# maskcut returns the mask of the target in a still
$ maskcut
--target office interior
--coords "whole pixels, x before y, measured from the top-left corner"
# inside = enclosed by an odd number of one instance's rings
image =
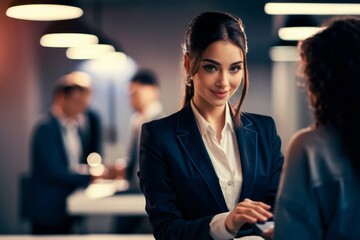
[[[278,41],[277,31],[286,21],[287,15],[270,15],[265,13],[264,8],[265,1],[213,0],[179,0],[172,1],[156,0],[152,1],[142,0],[78,0],[84,11],[82,19],[90,26],[99,30],[118,45],[127,57],[127,61],[113,62],[109,64],[92,60],[74,60],[67,58],[64,48],[47,48],[40,45],[39,40],[51,23],[50,21],[29,21],[10,18],[4,13],[12,0],[0,0],[0,7],[0,149],[1,166],[0,171],[0,234],[28,234],[29,229],[26,220],[21,217],[19,180],[22,175],[29,172],[29,144],[31,131],[36,121],[42,113],[46,112],[50,107],[53,84],[60,76],[77,69],[92,74],[93,94],[91,106],[100,113],[103,121],[103,128],[106,133],[104,139],[105,149],[103,159],[109,163],[125,156],[125,149],[128,139],[128,125],[132,110],[128,102],[127,82],[137,69],[146,68],[154,70],[158,75],[161,87],[161,99],[166,113],[170,114],[179,109],[184,85],[185,76],[182,70],[182,58],[181,45],[187,25],[194,16],[204,11],[225,11],[240,16],[244,23],[248,39],[248,60],[250,84],[248,95],[245,100],[242,110],[272,116],[275,120],[284,150],[289,139],[295,131],[308,125],[311,121],[311,115],[305,93],[299,84],[300,80],[296,73],[299,61],[273,61],[270,57],[270,50]],[[112,219],[105,214],[98,216],[91,216],[86,230],[90,233],[107,233]],[[331,16],[328,15],[313,15],[314,19],[319,23]]]

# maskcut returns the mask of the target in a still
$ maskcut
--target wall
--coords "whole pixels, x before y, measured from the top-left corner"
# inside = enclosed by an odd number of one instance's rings
[[[39,48],[37,36],[42,26],[40,25],[35,26],[28,22],[24,21],[11,19],[5,16],[3,9],[6,9],[9,1],[5,0],[0,3],[0,96],[0,161],[1,165],[0,170],[0,210],[1,214],[0,221],[0,233],[15,233],[19,231],[22,225],[19,218],[18,205],[18,179],[19,175],[28,170],[28,141],[32,125],[38,115],[39,95],[38,82],[39,78],[37,52]]]
[[[279,135],[281,136],[282,143],[282,150],[285,151],[286,146],[292,135],[301,128],[307,127],[311,122],[312,117],[309,110],[309,104],[305,90],[301,85],[301,80],[295,76],[296,74],[298,66],[298,62],[292,61],[287,62],[274,62],[272,65],[272,111],[274,119],[277,125]]]

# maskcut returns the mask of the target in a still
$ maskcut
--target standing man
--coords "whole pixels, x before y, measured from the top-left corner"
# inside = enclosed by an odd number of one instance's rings
[[[93,152],[102,153],[102,144],[100,120],[94,112],[88,110],[88,106],[91,92],[90,82],[90,78],[86,73],[80,72],[73,72],[60,78],[55,85],[51,110],[36,124],[31,141],[32,192],[31,194],[32,206],[30,217],[32,224],[32,229],[34,234],[66,234],[70,233],[74,219],[67,214],[66,209],[66,200],[70,193],[77,188],[86,186],[90,183],[92,179],[91,175],[80,172],[80,164],[85,163],[88,155]]]
[[[130,121],[130,139],[128,149],[128,161],[125,175],[127,180],[129,181],[129,192],[134,193],[141,193],[137,173],[139,170],[139,156],[140,134],[142,124],[165,116],[162,105],[159,100],[160,85],[154,72],[146,69],[138,71],[130,81],[129,86],[129,93],[130,103],[134,111]],[[148,217],[130,216],[125,217],[116,217],[116,227],[115,231],[118,233],[151,233],[152,229],[149,222]]]
[[[127,178],[130,184],[130,190],[140,192],[139,183],[137,173],[139,170],[139,155],[140,133],[142,124],[165,116],[162,105],[159,100],[160,85],[154,72],[146,69],[138,71],[136,75],[130,80],[129,87],[130,104],[135,111],[130,121],[130,144],[128,148],[128,165],[126,173]]]

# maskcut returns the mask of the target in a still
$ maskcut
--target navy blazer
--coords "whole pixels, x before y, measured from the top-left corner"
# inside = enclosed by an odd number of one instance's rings
[[[228,211],[217,176],[197,126],[190,104],[188,104],[180,111],[165,118],[144,124],[142,128],[140,152],[140,187],[146,198],[146,210],[153,228],[155,239],[187,239],[211,239],[209,232],[209,224],[214,215]],[[281,142],[276,130],[275,124],[271,117],[247,113],[242,113],[241,118],[242,126],[235,130],[240,154],[243,178],[243,183],[239,201],[249,198],[256,201],[262,201],[269,204],[273,204],[277,191],[279,178],[283,163],[283,156],[281,152]]]
[[[66,199],[71,192],[76,188],[86,186],[90,180],[90,175],[81,175],[73,173],[69,170],[69,164],[61,131],[62,127],[56,117],[50,112],[38,122],[34,129],[31,142],[31,165],[32,169],[31,194],[30,198],[32,208],[29,211],[30,218],[33,223],[44,226],[57,226],[63,224],[68,220],[68,216],[66,212]],[[101,154],[101,136],[100,121],[97,115],[90,111],[86,113],[88,125],[80,132],[80,136],[82,145],[82,157],[81,162],[85,163],[87,155],[93,152],[97,152]]]

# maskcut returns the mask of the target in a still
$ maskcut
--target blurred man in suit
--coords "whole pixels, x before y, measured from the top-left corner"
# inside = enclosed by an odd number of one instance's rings
[[[90,78],[86,73],[80,72],[73,72],[60,78],[56,83],[53,95],[53,101],[51,109],[36,125],[33,132],[31,143],[32,190],[31,194],[32,206],[30,217],[32,228],[34,234],[67,234],[71,232],[72,225],[74,218],[69,216],[66,211],[66,198],[77,188],[86,186],[91,182],[93,177],[88,173],[84,173],[80,167],[82,163],[86,163],[86,158],[91,152],[102,153],[102,142],[100,122],[99,117],[93,112],[88,109],[89,100],[91,95]]]
[[[131,79],[129,83],[129,100],[134,112],[130,120],[130,139],[128,149],[128,158],[126,172],[125,174],[126,178],[129,182],[129,192],[134,193],[141,193],[139,186],[139,182],[137,174],[139,170],[139,151],[140,133],[142,124],[165,116],[162,105],[159,100],[160,92],[160,86],[156,75],[153,71],[146,69],[141,69]],[[150,233],[152,232],[150,224],[147,217],[118,217],[116,223],[116,233]]]
[[[134,111],[130,121],[130,143],[128,147],[128,164],[126,174],[130,184],[130,189],[140,193],[139,182],[137,175],[139,168],[139,149],[140,133],[142,124],[165,116],[162,105],[159,100],[160,90],[160,86],[156,74],[152,71],[147,69],[143,69],[138,71],[130,81],[129,86],[129,91],[130,103]]]

